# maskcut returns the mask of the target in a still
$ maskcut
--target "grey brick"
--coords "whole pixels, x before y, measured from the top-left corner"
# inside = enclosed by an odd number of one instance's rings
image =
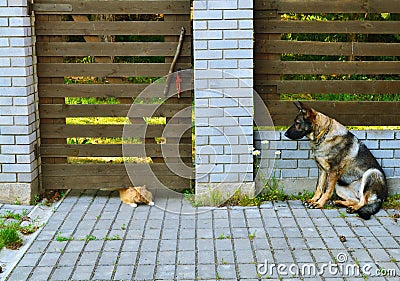
[[[293,159],[289,160],[285,159],[279,159],[277,162],[277,168],[280,169],[296,169],[298,165],[298,164],[297,160]]]
[[[297,142],[295,141],[283,141],[285,140],[277,142],[276,143],[276,148],[277,150],[290,149],[297,149]]]
[[[398,149],[400,145],[399,141],[397,140],[381,140],[380,143],[380,148],[385,149]]]
[[[373,149],[378,149],[379,147],[379,141],[377,140],[366,140],[362,142],[368,147],[366,148]]]
[[[359,140],[365,140],[367,135],[367,132],[364,130],[351,130],[350,132],[354,134]],[[371,139],[373,139],[372,137]]]
[[[303,169],[297,168],[299,169],[282,169],[281,171],[283,179],[284,178],[299,178],[308,177],[308,169]]]
[[[377,158],[384,158],[388,159],[389,158],[393,158],[394,154],[394,150],[371,150],[371,153]]]
[[[389,168],[393,167],[394,168],[399,167],[399,163],[398,159],[383,159],[382,162],[382,166]]]
[[[395,135],[395,132],[390,130],[370,130],[372,131],[367,131],[367,139],[371,139],[386,140],[394,139]]]
[[[196,8],[194,14],[194,18],[195,20],[204,19],[211,19],[209,20],[218,19],[222,19],[222,11],[220,10],[212,10],[214,11],[206,10],[208,11],[196,10]]]
[[[223,13],[224,19],[252,19],[253,17],[253,11],[250,9],[243,9],[239,10],[224,10]],[[228,1],[231,2],[237,2],[235,1]],[[228,2],[227,0],[226,2]]]

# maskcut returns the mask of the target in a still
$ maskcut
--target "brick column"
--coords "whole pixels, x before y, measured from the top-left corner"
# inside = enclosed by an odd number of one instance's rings
[[[253,167],[253,156],[250,149],[253,143],[253,1],[235,0],[194,0],[194,66],[196,154],[196,194],[206,194],[223,199],[227,197],[239,188],[245,193],[254,194]]]
[[[31,17],[28,16],[27,1],[15,0],[0,0],[0,202],[29,204],[33,195],[38,192],[38,162],[35,150],[38,137],[37,132],[37,100],[36,96],[37,91],[36,81],[34,77],[33,44]]]

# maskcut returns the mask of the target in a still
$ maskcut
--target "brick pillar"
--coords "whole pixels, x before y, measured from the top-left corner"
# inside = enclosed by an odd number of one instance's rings
[[[27,1],[13,0],[0,0],[0,202],[29,204],[33,195],[38,192],[38,160],[35,152],[38,136],[36,85],[37,80],[34,76],[33,43],[31,17],[28,16]]]
[[[194,0],[194,76],[196,155],[196,194],[210,194],[214,199],[218,197],[222,200],[230,195],[239,187],[243,193],[254,194],[253,165],[253,156],[250,148],[253,146],[253,7],[253,1],[233,0]]]

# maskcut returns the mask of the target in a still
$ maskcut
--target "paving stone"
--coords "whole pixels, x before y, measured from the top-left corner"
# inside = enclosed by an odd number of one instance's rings
[[[234,264],[225,264],[221,265],[218,265],[217,270],[219,279],[235,279],[236,277],[236,269]]]
[[[135,264],[137,256],[137,252],[124,252],[124,251],[119,253],[118,265],[131,265]]]
[[[192,264],[194,265],[196,262],[196,255],[195,251],[179,251],[177,254],[177,264],[187,265]],[[160,252],[159,254],[161,254]],[[174,263],[175,265],[175,262]]]
[[[198,269],[197,274],[198,272],[198,279],[215,279],[217,276],[217,274],[215,270],[215,264],[213,263],[211,264],[199,264],[197,268]]]
[[[157,268],[155,276],[155,280],[173,280],[175,275],[175,265],[171,264],[172,265],[167,265],[163,264],[165,265],[157,265]]]
[[[58,281],[65,281],[70,276],[74,269],[74,267],[70,266],[61,266],[63,267],[59,267],[55,268],[53,273],[51,277],[51,280]]]
[[[114,276],[114,280],[132,280],[133,270],[134,269],[132,265],[119,265],[116,269],[115,275]]]
[[[193,264],[189,264],[185,265],[179,264],[176,266],[176,275],[178,280],[195,280],[195,271],[196,273],[194,262]]]
[[[137,281],[142,280],[151,280],[155,279],[153,277],[155,269],[155,265],[146,265],[140,264],[136,266],[136,272],[134,276],[133,280]]]
[[[176,257],[177,255],[175,251],[170,251],[166,252],[158,252],[158,257],[157,255],[156,263],[160,265],[164,265],[175,264],[176,262]]]
[[[98,266],[94,271],[93,281],[94,280],[111,280],[112,275],[114,270],[114,265],[100,265],[102,266]]]
[[[215,208],[198,208],[203,212],[196,215],[182,215],[179,210],[196,211],[191,205],[183,206],[181,198],[159,198],[166,208],[172,207],[179,213],[171,213],[162,209],[143,206],[133,209],[120,203],[117,193],[91,191],[83,192],[73,191],[59,207],[10,275],[9,280],[155,280],[239,280],[251,281],[269,277],[287,280],[299,280],[300,275],[277,274],[276,269],[272,276],[262,275],[256,268],[262,264],[292,266],[313,265],[317,270],[322,268],[324,263],[334,262],[339,255],[346,255],[346,264],[371,264],[376,269],[396,269],[400,273],[399,225],[390,217],[391,211],[381,212],[367,222],[353,215],[340,216],[344,209],[308,210],[298,201],[268,203],[262,208],[253,207]],[[342,276],[326,271],[321,277],[317,274],[300,276],[302,280],[350,280],[365,280],[360,276]],[[61,230],[61,236],[71,236],[74,240],[59,242],[55,238]],[[374,277],[374,280],[395,280],[390,277]],[[95,240],[86,241],[89,234],[95,236]],[[345,236],[346,242],[340,241],[339,236]],[[0,213],[4,206],[0,204]]]

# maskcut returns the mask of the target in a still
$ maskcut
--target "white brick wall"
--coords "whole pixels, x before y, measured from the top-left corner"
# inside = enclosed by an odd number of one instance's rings
[[[252,152],[248,150],[253,144],[253,95],[252,86],[253,70],[253,16],[252,5],[239,0],[194,0],[194,54],[195,76],[195,107],[196,129],[196,178],[197,184],[210,185],[222,183],[253,183],[253,161]]]
[[[27,14],[27,1],[9,0],[0,2],[0,172],[0,200],[14,202],[18,200],[29,204],[29,199],[37,188],[38,162],[35,158],[34,148],[37,141],[37,119],[35,111],[37,99],[35,98],[36,90],[33,61],[33,42],[31,26],[31,19]],[[6,194],[21,194],[20,198],[8,198]]]
[[[275,133],[276,140],[266,137],[272,134],[268,131],[257,131],[255,134],[255,148],[261,150],[261,157],[263,157],[263,149],[268,148],[261,145],[261,140],[267,140],[271,142],[275,142],[276,150],[282,152],[277,155],[276,169],[275,173],[276,177],[283,179],[298,178],[313,178],[318,176],[318,171],[311,150],[308,140],[293,141],[286,138],[283,131]],[[385,173],[388,178],[400,178],[400,154],[399,150],[400,144],[400,130],[384,130],[380,131],[376,130],[362,130],[358,131],[350,131],[366,144],[381,165]]]

